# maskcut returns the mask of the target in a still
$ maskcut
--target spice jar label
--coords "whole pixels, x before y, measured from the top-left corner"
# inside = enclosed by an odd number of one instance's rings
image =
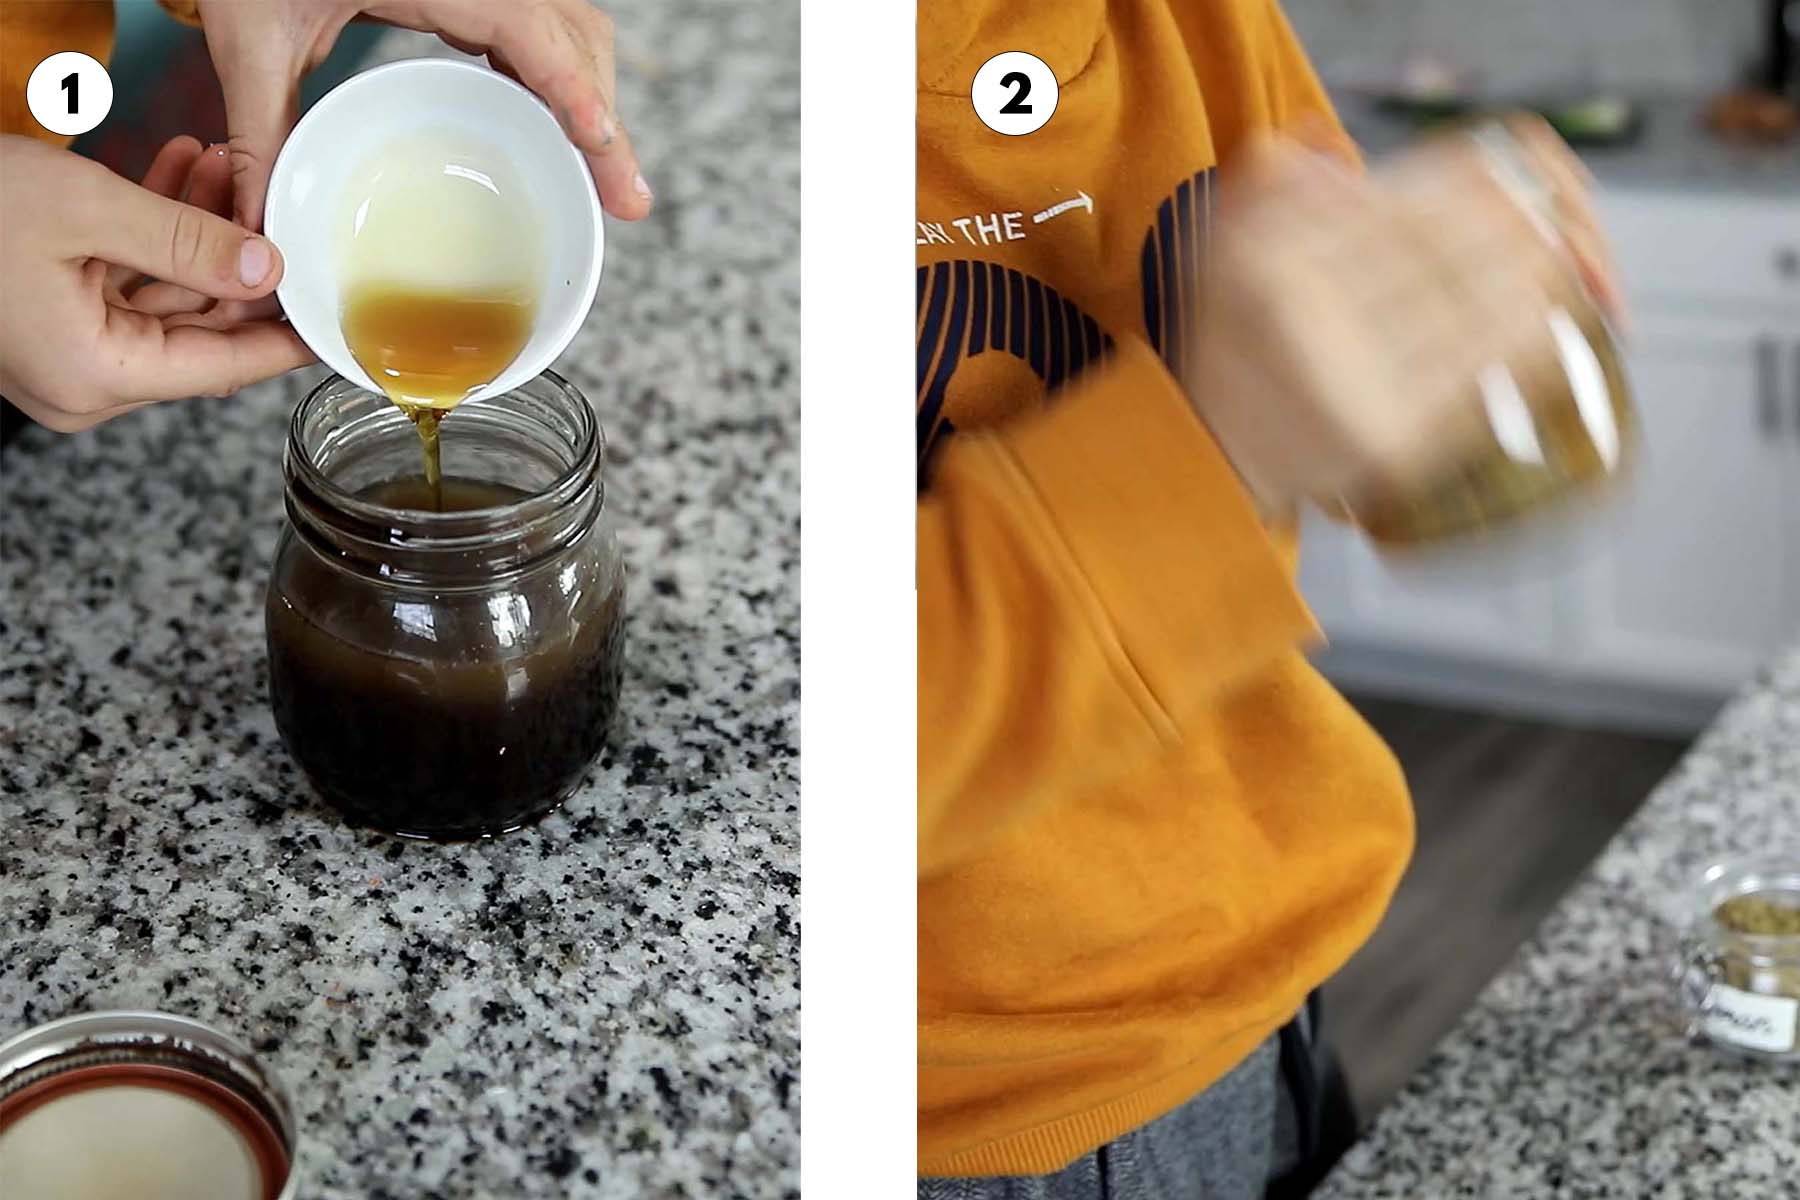
[[[1705,1035],[1718,1041],[1750,1049],[1778,1052],[1794,1050],[1797,1020],[1800,1016],[1800,1001],[1789,997],[1759,995],[1716,982],[1709,990],[1706,1016],[1702,1022]]]

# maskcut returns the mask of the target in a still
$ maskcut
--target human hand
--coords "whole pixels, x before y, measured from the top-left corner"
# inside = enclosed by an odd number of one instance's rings
[[[1559,238],[1550,238],[1493,175],[1491,165],[1468,139],[1442,139],[1364,177],[1328,156],[1273,142],[1255,148],[1226,184],[1212,241],[1196,349],[1184,379],[1195,405],[1264,512],[1280,513],[1307,499],[1333,509],[1345,497],[1407,491],[1457,463],[1492,436],[1477,381],[1484,368],[1503,362],[1525,378],[1561,370],[1546,314],[1552,306],[1587,302],[1576,280],[1612,316],[1621,316],[1616,272],[1590,204],[1584,173],[1548,130],[1520,137],[1520,147],[1554,204]]]
[[[1626,325],[1628,318],[1617,264],[1593,204],[1594,177],[1574,152],[1546,121],[1536,117],[1516,116],[1505,121],[1506,130],[1545,190],[1549,207],[1555,218],[1556,230],[1581,279],[1613,321]]]
[[[236,195],[235,218],[248,228],[260,231],[269,176],[279,149],[298,117],[299,80],[326,57],[346,23],[359,14],[414,30],[432,32],[465,53],[486,55],[494,67],[525,85],[547,102],[573,143],[586,154],[605,211],[617,218],[634,221],[649,214],[653,202],[628,134],[616,111],[612,19],[585,0],[524,0],[503,4],[482,0],[198,0],[202,23],[224,94]]]
[[[314,360],[279,314],[272,293],[284,270],[274,245],[217,215],[230,209],[230,163],[218,149],[207,153],[193,137],[177,137],[161,148],[140,187],[85,158],[21,136],[0,136],[0,210],[7,224],[0,241],[0,392],[38,422],[58,431],[75,432],[151,402],[201,395],[223,395]]]

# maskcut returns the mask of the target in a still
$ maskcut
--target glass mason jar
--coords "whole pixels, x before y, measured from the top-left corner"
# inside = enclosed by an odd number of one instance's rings
[[[1567,265],[1547,298],[1542,315],[1545,351],[1526,361],[1495,361],[1472,380],[1487,418],[1483,443],[1420,486],[1339,497],[1339,506],[1374,542],[1395,547],[1430,542],[1475,532],[1548,506],[1624,473],[1634,456],[1638,425],[1616,340],[1602,309],[1569,250],[1565,199],[1534,164],[1525,140],[1535,128],[1554,138],[1540,119],[1519,116],[1480,122],[1443,138],[1459,140],[1545,239],[1564,253]]]
[[[624,571],[604,501],[602,432],[587,400],[563,379],[548,372],[516,390],[461,406],[440,427],[444,490],[434,498],[420,475],[420,439],[408,418],[390,401],[334,376],[317,387],[294,412],[284,459],[286,523],[277,546],[265,610],[272,708],[283,743],[320,794],[348,818],[398,835],[444,839],[494,835],[516,828],[557,806],[576,786],[608,737],[620,689],[625,601]]]
[[[1677,980],[1689,1034],[1748,1055],[1786,1061],[1800,1061],[1800,928],[1800,855],[1744,857],[1715,864],[1705,872],[1695,894],[1694,912],[1677,967]]]

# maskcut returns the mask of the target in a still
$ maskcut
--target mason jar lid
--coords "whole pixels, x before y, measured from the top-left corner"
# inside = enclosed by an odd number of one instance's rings
[[[66,1017],[35,1027],[0,1044],[0,1196],[64,1196],[75,1200],[129,1196],[134,1200],[291,1200],[298,1193],[292,1169],[297,1137],[290,1103],[277,1078],[235,1038],[188,1018],[146,1011],[108,1011]]]

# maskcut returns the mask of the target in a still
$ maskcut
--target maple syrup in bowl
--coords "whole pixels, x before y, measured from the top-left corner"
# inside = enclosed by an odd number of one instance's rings
[[[547,269],[530,191],[507,152],[465,130],[416,131],[383,143],[352,172],[340,195],[334,252],[340,295],[340,327],[345,346],[358,366],[414,423],[420,439],[424,480],[432,488],[431,508],[440,500],[439,425],[460,403],[493,384],[512,365],[531,338]]]

